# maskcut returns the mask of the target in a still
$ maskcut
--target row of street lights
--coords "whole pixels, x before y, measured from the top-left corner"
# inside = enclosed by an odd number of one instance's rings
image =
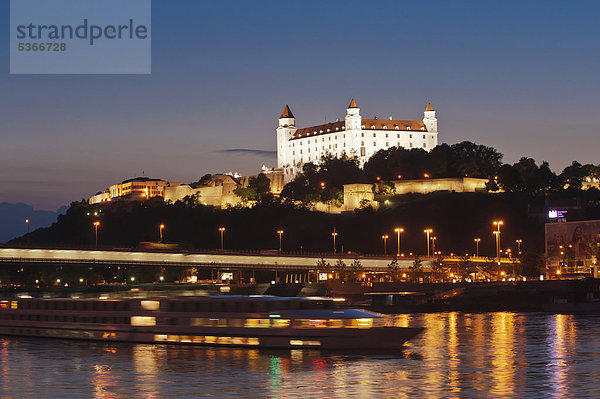
[[[433,229],[427,227],[424,231],[427,241],[427,256],[431,256],[431,251],[436,254],[435,248],[436,236],[432,236]],[[499,263],[500,259],[500,244],[501,226],[503,225],[503,221],[494,221],[493,224],[497,228],[492,232],[495,236],[496,242],[496,257]],[[404,231],[403,227],[398,227],[393,230],[397,233],[397,256],[400,256],[401,252],[401,235]],[[219,227],[218,230],[220,233],[220,249],[224,250],[224,234],[227,228],[223,227]],[[338,235],[335,226],[332,233],[331,232],[333,243],[333,252],[337,253],[336,240]],[[97,219],[93,224],[95,231],[95,246],[98,247],[98,228],[101,224]],[[279,229],[275,232],[278,234],[279,242],[279,252],[282,252],[282,237],[285,230]],[[381,236],[384,246],[384,255],[387,255],[387,240],[390,237],[386,234]],[[163,243],[163,232],[165,228],[165,224],[159,224],[159,242]],[[479,246],[481,239],[476,237],[474,241],[476,245],[476,256],[479,257]],[[522,239],[517,239],[516,241],[519,256],[521,253],[521,249]],[[505,251],[510,254],[510,248]],[[29,223],[28,218],[25,223]]]

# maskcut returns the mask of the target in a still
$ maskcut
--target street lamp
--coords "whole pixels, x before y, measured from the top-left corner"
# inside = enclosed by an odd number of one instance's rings
[[[99,221],[95,221],[93,224],[93,225],[95,229],[95,246],[97,249],[98,245],[98,228],[100,224],[100,222]]]
[[[521,249],[522,239],[517,239],[516,242],[519,256],[521,253]]]
[[[25,221],[27,228],[27,233],[28,235],[30,231],[29,222],[30,222],[29,219],[25,219]]]
[[[220,238],[221,250],[225,249],[224,248],[224,237],[225,227],[219,227],[218,231],[220,232]]]
[[[405,231],[404,230],[403,228],[397,228],[393,231],[397,232],[397,256],[400,256],[401,250],[401,233]]]
[[[333,238],[333,252],[336,253],[336,238],[338,235],[337,231],[336,233],[336,228],[334,227],[332,234],[331,234]]]
[[[161,242],[162,244],[163,238],[163,231],[165,227],[165,225],[164,224],[160,224],[159,227],[159,234],[160,238],[159,242]]]
[[[494,220],[493,225],[497,226],[497,230],[493,233],[496,235],[496,247],[498,262],[500,262],[500,246],[501,242],[500,238],[501,232],[501,225],[503,225],[503,221],[495,221]]]
[[[476,257],[479,257],[479,244],[481,240],[480,238],[475,238],[474,241],[476,244]]]
[[[282,230],[277,230],[277,234],[279,235],[279,251],[281,254],[282,250],[282,234],[285,232]]]
[[[424,234],[425,232],[427,236],[427,255],[429,258],[430,254],[430,234],[433,233],[433,229],[432,229],[429,228],[424,230]]]
[[[431,236],[432,250],[434,256],[435,254],[435,242],[437,239],[436,235],[435,237],[434,235],[432,238]]]
[[[387,235],[382,235],[382,238],[384,242],[384,255],[387,255],[387,239],[390,237]]]

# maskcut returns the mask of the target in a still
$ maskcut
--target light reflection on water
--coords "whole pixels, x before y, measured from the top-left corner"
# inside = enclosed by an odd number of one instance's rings
[[[277,351],[156,345],[116,344],[76,341],[0,337],[0,398],[74,397],[121,398],[196,397],[407,397],[600,397],[600,317],[582,316],[508,313],[468,314],[453,312],[447,313],[395,316],[395,325],[425,326],[424,333],[407,344],[404,350],[388,353],[330,353],[303,350]]]

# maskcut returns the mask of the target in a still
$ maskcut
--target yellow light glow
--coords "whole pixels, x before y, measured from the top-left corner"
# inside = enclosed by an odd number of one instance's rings
[[[132,316],[131,319],[131,325],[134,326],[155,326],[156,324],[156,319],[155,317],[147,316]]]
[[[160,302],[158,301],[143,300],[142,302],[141,300],[141,307],[143,310],[154,311],[158,311],[160,307]]]

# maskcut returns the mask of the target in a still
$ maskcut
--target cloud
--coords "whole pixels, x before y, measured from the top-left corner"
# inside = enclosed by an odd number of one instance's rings
[[[274,156],[276,155],[276,151],[250,149],[248,149],[238,148],[240,149],[227,149],[216,151],[219,153],[229,153],[246,154],[262,156]]]

